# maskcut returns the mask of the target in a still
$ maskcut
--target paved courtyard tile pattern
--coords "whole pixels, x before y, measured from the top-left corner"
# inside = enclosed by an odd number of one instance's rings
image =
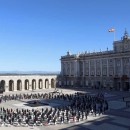
[[[130,107],[127,107],[125,102],[122,99],[123,96],[130,96],[130,92],[124,93],[126,92],[117,92],[103,91],[106,98],[107,98],[109,105],[109,110],[103,115],[97,115],[96,117],[92,115],[89,115],[88,120],[79,122],[66,124],[49,125],[47,126],[33,127],[27,126],[29,127],[16,127],[12,126],[8,127],[0,127],[0,130],[28,130],[32,129],[37,130],[130,130]],[[11,101],[9,102],[0,104],[0,108],[1,106],[1,105],[6,108],[6,107],[11,108],[15,108],[13,109],[20,108],[27,108],[27,106],[23,105],[25,104],[18,101]],[[98,90],[76,90],[60,89],[63,93],[67,93],[71,94],[72,93],[86,91],[88,94],[93,95],[97,94],[100,91]],[[54,90],[46,90],[46,92],[50,92]],[[44,90],[43,93],[45,92]],[[28,93],[30,93],[29,91]],[[35,109],[37,109],[36,107]]]

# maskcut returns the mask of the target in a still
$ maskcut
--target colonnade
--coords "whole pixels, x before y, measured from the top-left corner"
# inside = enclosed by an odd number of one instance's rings
[[[32,90],[45,89],[54,88],[56,87],[56,83],[57,77],[56,75],[49,76],[51,75],[47,76],[39,76],[33,75],[35,76],[30,75],[32,76],[0,76],[0,91],[6,92],[13,91],[17,91]]]

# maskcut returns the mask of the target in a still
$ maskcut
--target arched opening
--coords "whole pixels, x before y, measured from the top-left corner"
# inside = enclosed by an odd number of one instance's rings
[[[36,80],[34,78],[32,81],[32,90],[35,90],[36,88]]]
[[[27,78],[25,81],[25,90],[29,90],[29,80]]]
[[[9,82],[9,91],[14,91],[14,82],[15,81],[11,80]]]
[[[5,81],[3,79],[0,83],[0,93],[6,92],[5,91]]]
[[[21,80],[17,80],[17,90],[20,90],[18,91],[22,90],[22,84]]]
[[[42,79],[39,79],[39,84],[38,82],[39,88],[40,89],[44,88],[43,87],[43,83]]]
[[[47,79],[45,79],[45,88],[49,88],[49,80]]]
[[[55,86],[55,84],[53,83],[55,83],[53,78],[52,80],[51,78],[51,88],[54,88]]]

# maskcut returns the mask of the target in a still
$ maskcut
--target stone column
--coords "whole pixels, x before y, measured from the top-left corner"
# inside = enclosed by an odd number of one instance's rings
[[[101,78],[102,76],[102,59],[100,59],[100,63],[101,73]]]
[[[32,90],[32,79],[29,79],[29,90]]]
[[[109,85],[109,86],[106,86],[107,89],[111,88],[110,87],[110,84],[109,73],[109,60],[108,62],[109,59],[107,57],[107,81],[106,81]],[[108,87],[109,87],[110,88],[108,88]]]
[[[43,88],[41,89],[45,89],[45,79],[43,77],[42,82],[43,80],[43,87],[42,85]]]
[[[102,69],[102,59],[100,59],[100,65],[101,73],[100,78],[101,76],[101,81],[100,88],[101,88],[103,84],[103,80]]]
[[[69,76],[71,76],[71,63],[70,61],[69,66],[70,69]]]
[[[14,80],[14,85],[13,83],[14,89],[14,91],[17,91],[17,80]]]
[[[84,71],[85,73],[85,64],[84,66],[85,62],[83,60],[83,78],[85,75]]]
[[[67,75],[67,62],[65,62],[65,75]]]
[[[5,81],[5,92],[9,92],[9,81]]]
[[[75,77],[77,77],[78,73],[78,69],[77,60],[75,60]]]
[[[123,59],[121,57],[121,75],[123,75]]]
[[[79,76],[79,71],[80,73],[79,66],[79,61],[77,61],[77,76]]]
[[[77,86],[78,82],[79,70],[79,65],[78,60],[75,60],[75,86]]]
[[[107,77],[109,77],[109,69],[108,58],[107,61]]]
[[[90,69],[90,59],[89,61],[89,79],[91,74]]]
[[[21,80],[21,91],[25,91],[25,85],[24,80]]]
[[[52,88],[51,87],[51,79],[48,79],[49,83],[49,85],[48,89]]]
[[[53,77],[54,81],[53,79],[54,86],[51,87],[55,88],[56,86],[56,81]]]
[[[122,61],[123,59],[121,57],[121,65],[120,69],[121,69],[120,77],[124,76],[123,75],[123,65]],[[122,81],[123,80],[120,80],[121,84],[120,86],[120,90],[121,92],[123,88],[122,88],[124,84]]]
[[[39,90],[39,79],[36,79],[36,90]]]
[[[83,88],[85,85],[85,80],[84,82],[85,74],[85,61],[83,61],[83,73],[82,84]]]
[[[116,74],[116,59],[114,59],[114,77]]]
[[[95,72],[94,77],[96,77],[96,58],[94,61],[94,70]]]

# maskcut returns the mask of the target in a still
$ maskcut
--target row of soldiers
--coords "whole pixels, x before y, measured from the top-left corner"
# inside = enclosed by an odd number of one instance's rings
[[[0,98],[0,104],[2,101],[7,102],[5,101],[16,100],[31,99],[54,99],[52,98],[56,99],[59,98],[59,99],[63,98],[61,99],[67,99],[65,98],[71,96],[67,94],[60,93],[56,92],[58,93],[49,92],[51,93],[33,93],[27,94],[29,93],[25,94],[15,94],[9,95],[11,94],[7,95],[2,95]]]

